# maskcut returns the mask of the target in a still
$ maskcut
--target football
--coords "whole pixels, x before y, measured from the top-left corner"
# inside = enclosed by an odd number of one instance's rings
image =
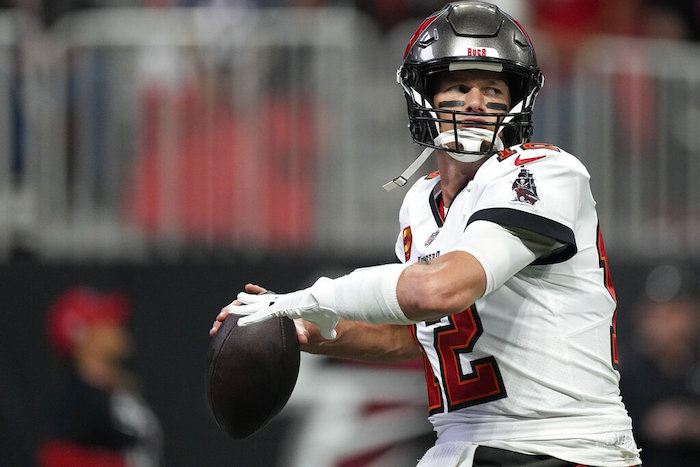
[[[208,400],[215,419],[221,429],[231,438],[240,439],[247,437],[258,431],[282,410],[291,395],[297,380],[300,363],[300,350],[293,321],[286,317],[274,318],[244,327],[237,326],[239,316],[230,314],[211,340],[207,356],[207,386]]]

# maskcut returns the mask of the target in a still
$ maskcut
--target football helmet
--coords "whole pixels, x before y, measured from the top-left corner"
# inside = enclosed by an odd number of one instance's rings
[[[534,48],[526,32],[515,20],[496,6],[482,1],[466,0],[451,2],[425,19],[413,34],[406,48],[403,62],[397,72],[397,80],[402,87],[407,102],[410,132],[414,142],[429,148],[445,150],[455,159],[465,162],[476,161],[506,147],[529,141],[532,133],[532,111],[536,96],[543,84],[544,78],[537,64]],[[511,92],[511,105],[506,113],[482,113],[478,115],[496,118],[489,129],[457,127],[458,117],[464,119],[476,113],[441,108],[438,114],[433,104],[433,82],[439,73],[467,69],[501,72]],[[449,123],[453,130],[440,132],[440,123]]]

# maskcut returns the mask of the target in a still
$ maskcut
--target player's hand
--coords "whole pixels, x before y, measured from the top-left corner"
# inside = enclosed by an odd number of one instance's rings
[[[333,339],[327,339],[322,335],[318,326],[311,322],[303,319],[295,319],[294,321],[297,331],[298,341],[300,345],[300,350],[307,353],[316,354],[324,354],[328,344],[336,341]],[[335,327],[336,333],[336,339],[340,337],[341,332],[339,327],[343,321],[342,318]]]
[[[216,334],[224,321],[229,315],[230,313],[224,309],[216,317],[212,327],[209,332],[212,337]],[[263,294],[268,293],[266,289],[260,286],[253,284],[247,284],[245,287],[245,291],[251,294]],[[243,304],[243,303],[237,300],[227,306],[239,306]]]
[[[286,316],[293,319],[302,318],[317,325],[323,337],[327,339],[334,339],[336,335],[335,328],[339,318],[333,309],[320,307],[318,297],[327,293],[326,281],[331,281],[326,278],[321,278],[310,288],[286,294],[254,294],[243,292],[238,295],[237,299],[221,311],[244,316],[238,322],[238,326],[245,326],[276,317]],[[329,302],[325,299],[324,304]]]

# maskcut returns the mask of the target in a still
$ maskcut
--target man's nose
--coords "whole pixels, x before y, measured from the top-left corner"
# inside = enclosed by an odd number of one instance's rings
[[[481,92],[475,89],[472,89],[464,95],[464,107],[465,111],[474,112],[484,112],[484,97]]]

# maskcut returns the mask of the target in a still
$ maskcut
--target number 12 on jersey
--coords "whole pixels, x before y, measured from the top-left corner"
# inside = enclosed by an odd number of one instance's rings
[[[435,322],[433,330],[433,344],[439,362],[442,381],[438,382],[429,359],[424,351],[424,358],[430,414],[447,412],[503,398],[507,395],[496,360],[492,355],[468,361],[468,367],[463,362],[461,356],[470,353],[483,331],[482,325],[475,306],[474,305],[463,312],[448,316],[448,323]],[[441,391],[441,384],[445,392]]]

